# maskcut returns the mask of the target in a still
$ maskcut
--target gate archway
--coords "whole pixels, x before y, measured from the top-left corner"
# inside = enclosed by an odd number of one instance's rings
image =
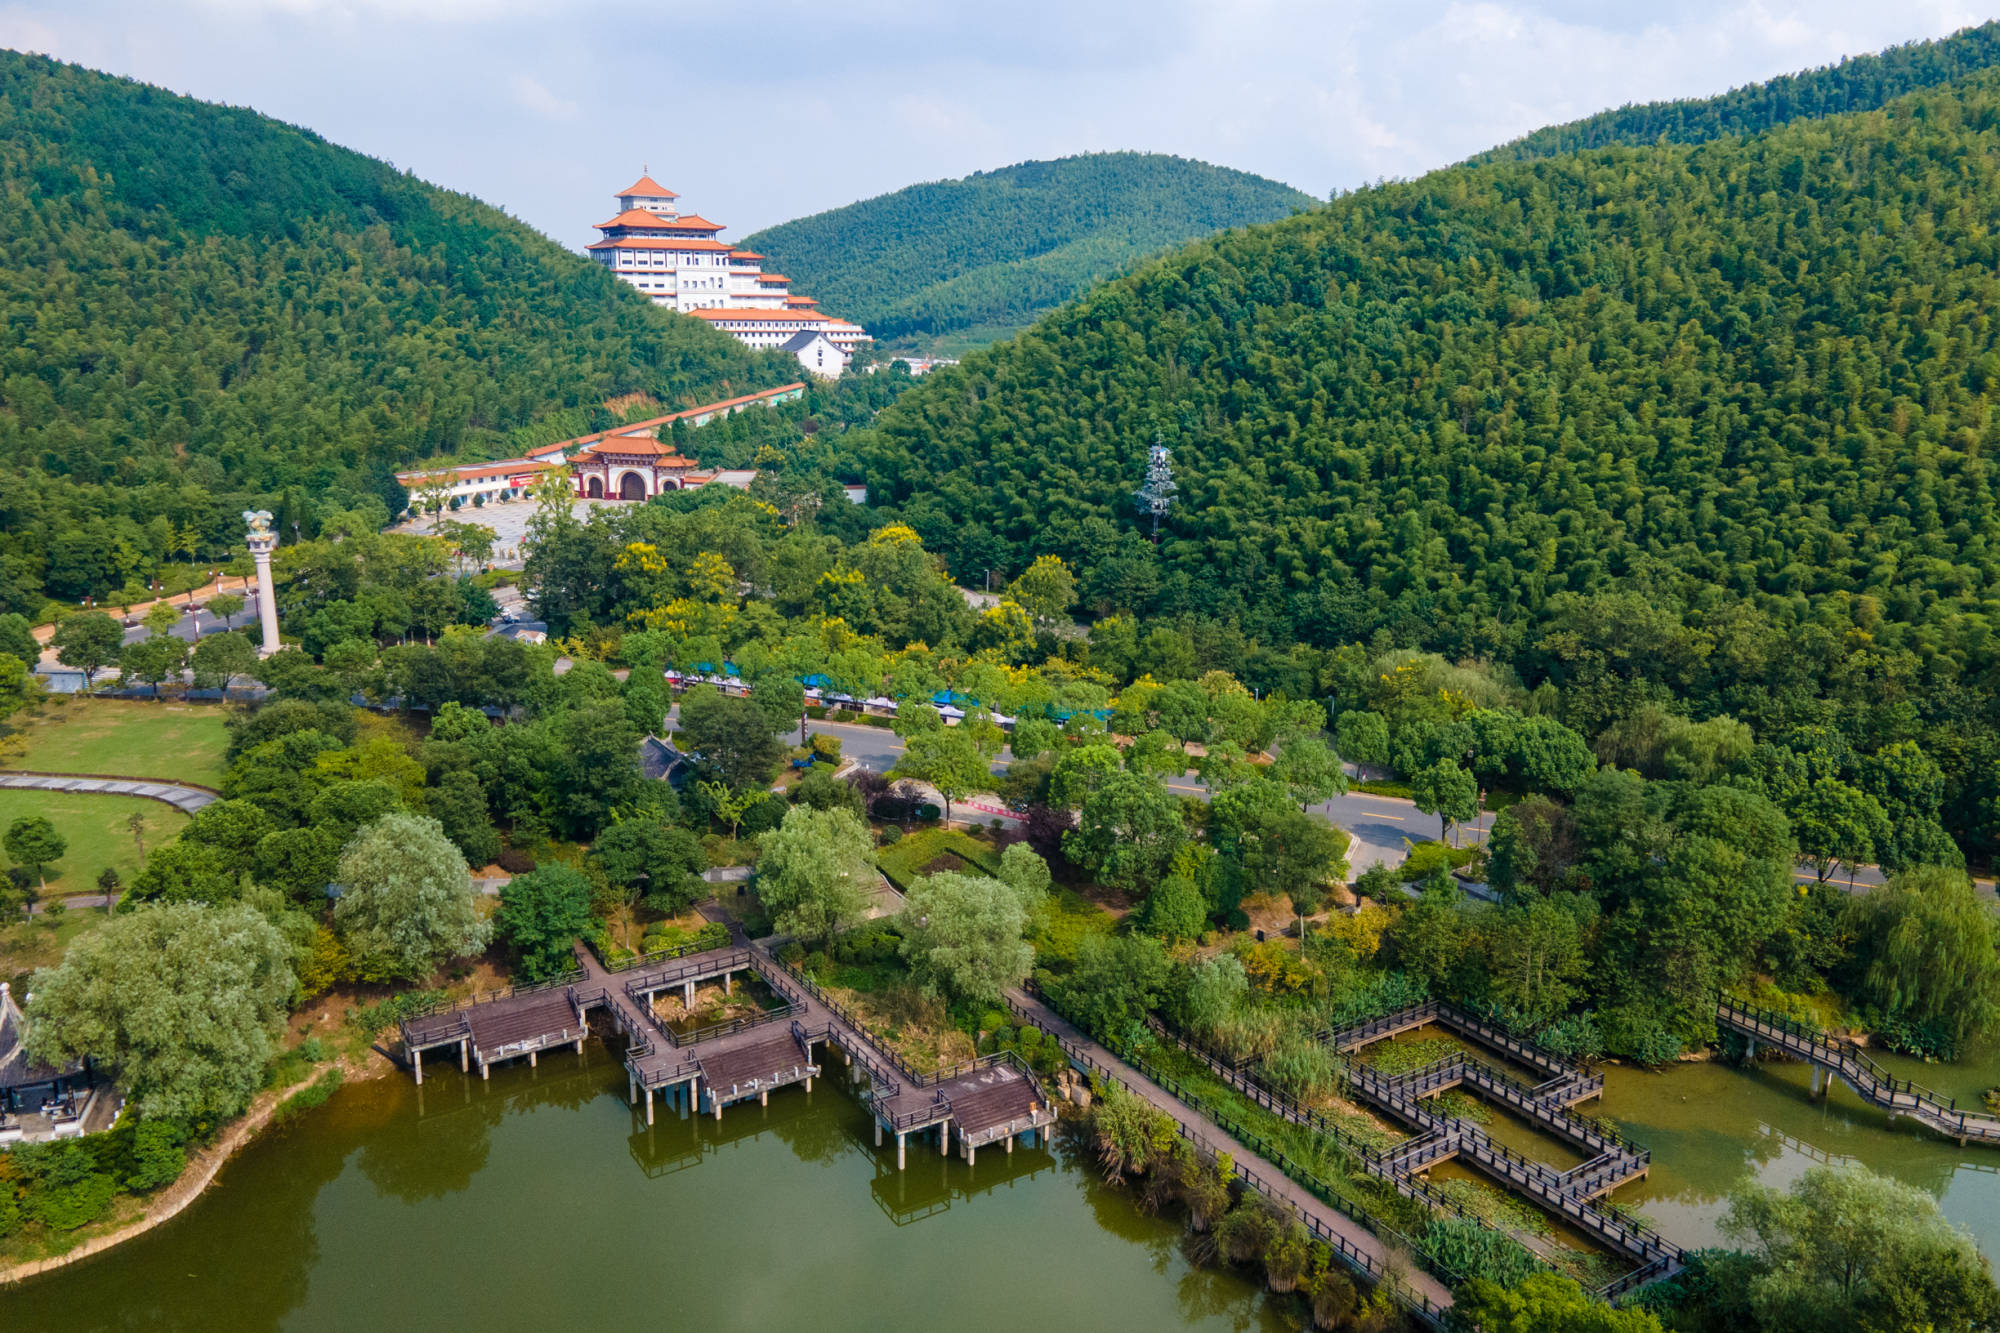
[[[646,498],[645,484],[637,473],[627,471],[619,482],[619,498],[630,501],[642,500]]]
[[[604,491],[602,479],[594,476],[587,480],[585,490],[586,498],[603,499]]]

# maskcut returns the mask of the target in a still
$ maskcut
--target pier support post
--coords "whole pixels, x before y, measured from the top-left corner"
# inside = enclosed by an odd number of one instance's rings
[[[684,1008],[691,1010],[692,1008],[695,990],[695,983],[691,980],[684,985]]]
[[[636,1105],[638,1100],[638,1086],[635,1078],[628,1073],[628,1105]]]
[[[583,1055],[584,1039],[580,1034],[575,1042],[575,1051],[579,1056]]]
[[[881,1147],[883,1143],[883,1127],[879,1119],[875,1121],[874,1130],[874,1143],[877,1148]]]
[[[948,1120],[939,1124],[938,1128],[940,1152],[940,1156],[948,1156],[950,1143],[950,1128]]]
[[[413,1069],[416,1085],[421,1086],[423,1080],[422,1061],[422,1049],[413,1049],[411,1052]]]
[[[973,1165],[976,1160],[976,1147],[967,1142],[965,1145],[965,1155],[969,1166]]]
[[[1015,1147],[1015,1136],[1010,1133],[1005,1140],[1005,1150],[1008,1155],[1012,1155]]]
[[[768,1089],[760,1090],[759,1096],[760,1102],[760,1106],[768,1107]]]
[[[489,1080],[490,1076],[489,1072],[490,1066],[486,1060],[482,1058],[479,1062],[482,1080],[485,1081]]]
[[[804,1080],[804,1090],[809,1096],[812,1090],[813,1077],[808,1075]]]
[[[733,972],[725,973],[725,996],[733,995]]]
[[[654,1124],[654,1090],[650,1086],[644,1090],[645,1098],[646,1121],[649,1127]]]
[[[899,1172],[905,1169],[906,1163],[906,1134],[898,1131],[897,1140],[898,1168]]]
[[[528,1053],[531,1068],[536,1068],[538,1061],[538,1052],[531,1049]]]
[[[459,1044],[461,1061],[461,1074],[469,1072],[469,1038],[462,1038]]]

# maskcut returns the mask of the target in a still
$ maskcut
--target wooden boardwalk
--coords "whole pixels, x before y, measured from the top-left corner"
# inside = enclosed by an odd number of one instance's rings
[[[549,982],[406,1018],[401,1031],[413,1074],[422,1083],[424,1052],[455,1049],[462,1072],[477,1064],[483,1079],[500,1060],[525,1057],[533,1064],[541,1051],[569,1045],[580,1051],[594,1010],[625,1036],[629,1100],[643,1103],[650,1124],[656,1095],[721,1118],[724,1107],[753,1097],[766,1103],[771,1091],[821,1075],[820,1047],[838,1054],[875,1116],[877,1147],[894,1134],[899,1168],[906,1163],[908,1137],[934,1130],[940,1153],[950,1153],[954,1133],[959,1153],[971,1162],[980,1147],[998,1143],[1011,1153],[1017,1136],[1044,1132],[1058,1118],[1054,1105],[1030,1070],[1013,1054],[987,1056],[948,1070],[919,1075],[874,1039],[864,1024],[731,926],[731,945],[647,960],[630,969],[611,970],[579,943],[576,970]],[[654,1016],[651,997],[676,988],[691,1002],[696,984],[720,979],[731,988],[738,973],[755,973],[782,1001],[763,1013],[687,1033],[675,1033]]]
[[[1782,1015],[1724,999],[1718,1002],[1717,1025],[1746,1037],[1752,1056],[1760,1043],[1813,1065],[1812,1095],[1821,1096],[1836,1076],[1866,1101],[1888,1112],[1891,1121],[1902,1116],[1963,1144],[1976,1143],[2000,1146],[2000,1115],[1959,1109],[1953,1100],[1909,1080],[1896,1078],[1852,1043],[1815,1032]]]
[[[1181,1134],[1206,1154],[1229,1153],[1239,1178],[1302,1220],[1314,1237],[1327,1243],[1349,1264],[1373,1282],[1387,1284],[1412,1313],[1433,1326],[1440,1323],[1453,1302],[1450,1290],[1442,1281],[1419,1269],[1403,1268],[1393,1259],[1388,1246],[1374,1232],[1324,1200],[1151,1079],[1082,1033],[1039,999],[1018,988],[1007,992],[1008,1005],[1016,1016],[1039,1027],[1055,1039],[1079,1069],[1113,1081],[1173,1119]]]

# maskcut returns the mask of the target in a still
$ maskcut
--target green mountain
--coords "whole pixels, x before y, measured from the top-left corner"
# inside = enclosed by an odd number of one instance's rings
[[[1029,162],[956,180],[921,184],[761,231],[743,241],[829,311],[861,323],[883,341],[949,350],[1002,338],[1147,254],[1234,226],[1273,220],[1318,203],[1309,195],[1265,178],[1172,156],[1123,152]]]
[[[1992,456],[2000,444],[2000,75],[1991,72],[1862,114],[1795,123],[1761,136],[1464,167],[1355,193],[1312,213],[1194,244],[1105,285],[1014,339],[921,381],[854,440],[866,482],[963,570],[1018,569],[1037,552],[1061,553],[1084,566],[1088,606],[1230,623],[1267,646],[1409,645],[1502,662],[1559,690],[1562,717],[1592,736],[1645,701],[1751,720],[1762,736],[1837,722],[1856,747],[1921,735],[1964,799],[2000,802],[1994,692],[2000,681],[2000,505]],[[1156,547],[1139,536],[1134,499],[1155,436],[1171,446],[1179,494]],[[1961,807],[1956,827],[1995,825]]]
[[[41,589],[66,600],[106,592],[165,554],[174,529],[192,529],[201,560],[240,546],[240,509],[289,489],[336,505],[391,491],[390,471],[438,453],[497,453],[510,433],[562,409],[590,409],[612,395],[642,390],[668,402],[701,401],[783,382],[797,373],[789,358],[756,355],[699,322],[658,310],[598,267],[494,209],[247,110],[215,106],[35,56],[0,51],[0,312],[7,329],[0,360],[0,609],[33,609]]]
[[[1876,109],[1908,93],[1959,79],[2000,63],[2000,22],[1989,22],[1940,40],[1908,43],[1878,53],[1852,57],[1829,66],[1734,89],[1722,96],[1631,105],[1535,132],[1473,158],[1470,162],[1519,161],[1620,144],[1701,143],[1725,134],[1744,135],[1760,133],[1795,120]]]

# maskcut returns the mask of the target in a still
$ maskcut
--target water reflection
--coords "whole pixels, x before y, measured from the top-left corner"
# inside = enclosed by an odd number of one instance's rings
[[[654,1126],[626,1103],[624,1069],[595,1043],[586,1055],[494,1070],[490,1084],[443,1069],[419,1090],[397,1077],[351,1086],[292,1126],[256,1143],[226,1169],[217,1187],[177,1220],[111,1253],[0,1294],[0,1330],[148,1329],[176,1333],[341,1333],[352,1328],[524,1330],[658,1321],[660,1289],[631,1275],[669,1263],[674,1273],[672,1324],[718,1333],[809,1323],[819,1333],[921,1326],[949,1307],[959,1333],[1015,1333],[1024,1325],[1278,1331],[1288,1322],[1256,1287],[1227,1270],[1200,1269],[1183,1250],[1180,1218],[1143,1216],[1131,1196],[1103,1185],[1081,1150],[1063,1142],[983,1150],[971,1165],[920,1140],[910,1142],[907,1171],[896,1171],[893,1139],[877,1150],[870,1115],[845,1086],[822,1084],[698,1119],[657,1102]]]
[[[1602,1103],[1582,1109],[1611,1115],[1631,1138],[1654,1151],[1651,1177],[1617,1190],[1613,1199],[1640,1209],[1671,1239],[1688,1246],[1726,1243],[1719,1226],[1731,1189],[1748,1180],[1783,1188],[1815,1165],[1858,1162],[1938,1196],[1948,1218],[1969,1228],[1988,1255],[2000,1253],[2000,1150],[1975,1145],[1962,1148],[1907,1121],[1891,1124],[1885,1114],[1837,1083],[1822,1099],[1810,1096],[1808,1067],[1801,1063],[1759,1062],[1749,1067],[1712,1061],[1677,1065],[1659,1072],[1610,1067]]]

